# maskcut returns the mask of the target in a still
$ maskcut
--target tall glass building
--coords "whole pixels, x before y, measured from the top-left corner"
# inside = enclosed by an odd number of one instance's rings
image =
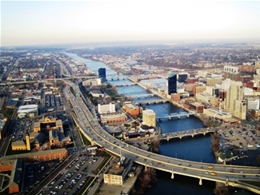
[[[177,75],[173,73],[174,74],[171,74],[168,78],[168,95],[170,95],[174,93],[177,93]]]
[[[104,68],[99,68],[98,71],[99,78],[101,78],[101,81],[102,83],[106,81],[106,69]]]

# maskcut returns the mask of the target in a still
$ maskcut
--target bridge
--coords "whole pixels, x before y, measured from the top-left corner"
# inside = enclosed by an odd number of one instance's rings
[[[184,137],[189,137],[187,136],[193,137],[197,135],[205,135],[209,133],[212,133],[216,130],[212,128],[201,128],[199,129],[195,129],[186,131],[182,131],[167,133],[159,135],[158,138],[161,140],[165,140],[169,141],[171,139],[177,138],[182,139]]]
[[[123,80],[127,80],[127,77],[121,75],[115,74],[107,74],[106,77],[107,81],[116,81]]]
[[[61,81],[73,79],[78,79],[82,78],[89,79],[98,78],[98,76],[75,76],[69,75],[65,78],[53,78],[37,80],[23,81],[24,80],[20,81],[1,81],[0,86],[17,85],[25,84],[40,83],[45,83],[49,81]]]
[[[138,84],[134,83],[126,82],[122,82],[120,83],[110,83],[113,85],[117,87],[126,86],[133,86]]]
[[[188,116],[194,115],[197,113],[194,111],[188,111],[190,112],[185,112],[173,113],[169,113],[171,114],[156,117],[156,119],[159,123],[162,119],[166,119],[165,118],[169,120],[171,120],[173,118],[177,118],[179,119],[183,116],[190,117]]]
[[[155,99],[153,100],[147,100],[135,101],[136,104],[148,104],[146,105],[152,104],[156,104],[169,102],[169,100],[167,99]]]
[[[134,95],[130,95],[127,97],[138,98],[138,99],[141,98],[146,98],[156,96],[155,94],[136,94]]]
[[[137,148],[117,139],[104,130],[97,121],[90,121],[87,119],[94,117],[85,104],[89,101],[84,98],[76,97],[67,90],[68,95],[67,97],[74,109],[76,116],[74,119],[76,124],[85,137],[90,140],[90,142],[104,148],[111,153],[118,156],[123,156],[131,159],[137,163],[142,165],[146,168],[152,168],[163,171],[168,172],[173,180],[175,175],[176,174],[196,178],[198,179],[198,184],[202,185],[203,180],[207,180],[222,183],[227,186],[242,188],[258,194],[260,193],[260,187],[248,183],[254,181],[259,181],[260,178],[259,167],[249,166],[244,166],[219,164],[215,164],[191,161],[174,158],[154,153]],[[197,134],[202,133],[208,133],[201,130],[197,130]],[[71,85],[77,91],[79,90],[77,86]],[[167,135],[174,137],[174,134]]]

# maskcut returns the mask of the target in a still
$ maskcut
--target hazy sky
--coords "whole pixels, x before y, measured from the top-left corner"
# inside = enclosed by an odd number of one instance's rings
[[[237,38],[260,38],[260,1],[170,1],[162,1],[136,0],[128,1],[124,0],[112,1],[107,0],[101,1],[96,0],[90,1],[5,1],[1,0],[1,46],[35,45],[46,44],[77,43],[118,41],[147,40],[170,40],[189,39],[187,40],[208,39]]]

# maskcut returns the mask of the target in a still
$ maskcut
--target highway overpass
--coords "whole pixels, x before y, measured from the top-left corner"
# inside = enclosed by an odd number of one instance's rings
[[[223,183],[227,186],[230,186],[242,188],[249,190],[255,193],[260,193],[260,187],[255,186],[245,183],[245,181],[259,181],[260,177],[259,167],[231,165],[215,164],[191,161],[174,158],[157,154],[137,148],[115,138],[105,131],[100,125],[97,120],[91,120],[93,116],[88,107],[91,106],[89,101],[80,97],[76,97],[67,89],[67,97],[73,107],[76,116],[74,118],[77,125],[82,132],[92,143],[106,148],[106,150],[118,156],[122,155],[127,158],[131,159],[137,163],[145,166],[168,172],[170,177],[173,178],[175,174],[177,174],[197,178],[199,185],[202,185],[203,180],[213,181]],[[80,91],[76,85],[72,83],[71,87],[75,88],[74,91]]]

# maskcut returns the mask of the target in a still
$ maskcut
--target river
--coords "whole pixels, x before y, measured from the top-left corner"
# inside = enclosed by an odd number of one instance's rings
[[[168,173],[157,171],[157,176],[158,180],[155,184],[145,191],[144,195],[157,195],[161,194],[166,195],[184,195],[188,194],[197,195],[214,195],[213,190],[215,187],[215,182],[203,181],[203,185],[199,186],[199,180],[193,178],[177,175],[176,174],[174,179],[169,178],[172,176]],[[205,136],[198,136],[191,138],[174,139],[168,142],[166,141],[161,142],[159,149],[161,154],[182,159],[194,161],[200,161],[204,162],[215,163],[215,158],[211,150],[211,140],[209,135]],[[169,120],[164,120],[159,123],[163,133],[187,130],[199,128],[204,127],[202,122],[194,116],[190,116],[189,118],[185,118]],[[75,60],[83,62],[92,70],[97,73],[99,68],[106,68],[107,74],[116,74],[116,72],[112,70],[107,66],[101,62],[94,61],[80,57],[75,54],[69,53],[64,53]],[[170,113],[183,111],[182,109],[173,105],[169,103],[161,104],[147,105],[148,108],[154,110],[157,116]],[[132,93],[134,94],[138,93],[143,94],[147,93],[144,89],[139,86],[135,85],[136,86],[127,86],[117,87],[120,94],[128,95]],[[110,83],[115,84],[118,82],[124,82],[121,80],[115,80]]]

